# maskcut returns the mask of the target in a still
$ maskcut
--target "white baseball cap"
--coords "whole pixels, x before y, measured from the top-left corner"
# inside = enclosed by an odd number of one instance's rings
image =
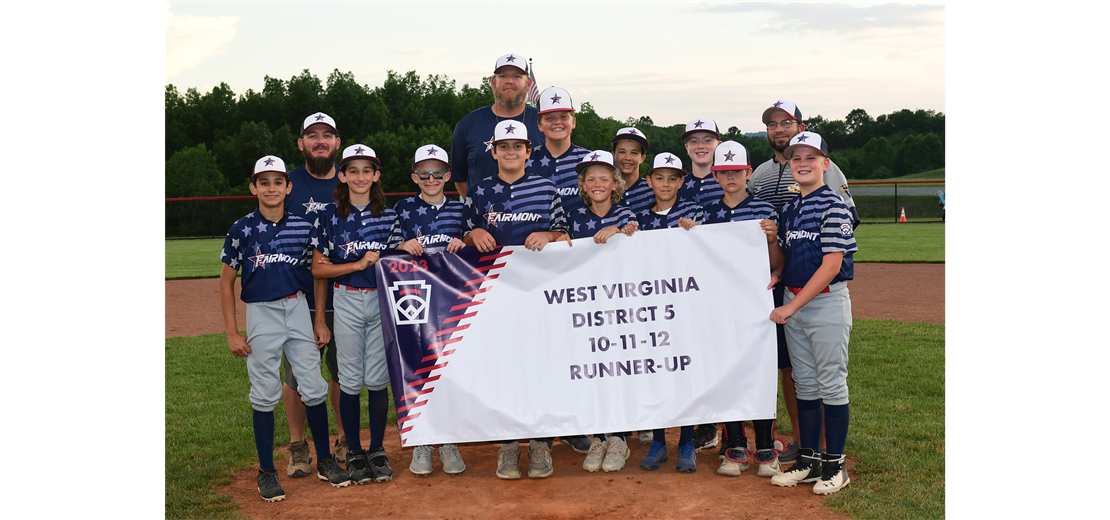
[[[713,134],[718,139],[720,139],[720,134],[717,125],[714,120],[707,118],[698,118],[687,123],[685,132],[681,135],[681,140],[685,141],[690,134],[697,132],[708,132]]]
[[[827,144],[820,135],[813,132],[803,131],[792,138],[788,147],[783,152],[784,157],[788,159],[792,156],[793,151],[801,147],[807,147],[812,148],[820,152],[823,156],[828,157],[828,148]]]
[[[283,160],[273,155],[267,155],[256,161],[252,175],[252,178],[264,172],[278,172],[287,174],[286,166]]]
[[[527,127],[519,121],[510,119],[498,123],[495,127],[492,143],[496,143],[509,140],[520,140],[532,144],[528,137]]]
[[[741,144],[733,140],[729,140],[718,144],[714,152],[713,163],[710,171],[740,170],[752,168],[750,154],[746,148]]]
[[[646,154],[650,148],[650,144],[645,135],[634,127],[626,127],[617,131],[616,135],[612,138],[612,143],[615,147],[616,142],[626,139],[638,142],[643,148],[643,152]]]
[[[782,110],[789,116],[800,122],[802,119],[802,115],[799,108],[794,103],[783,100],[778,100],[765,110],[762,116],[762,120],[765,125],[769,122],[770,114],[777,110]]]
[[[437,160],[446,164],[449,168],[450,165],[447,152],[442,148],[434,144],[428,144],[417,149],[414,156],[413,166],[422,161],[429,160]]]
[[[550,112],[565,111],[575,112],[569,92],[561,88],[552,86],[544,89],[539,98],[539,115]]]
[[[583,157],[581,161],[575,166],[575,171],[580,174],[590,166],[599,165],[606,166],[612,169],[617,169],[613,156],[610,152],[602,150],[596,150]]]
[[[684,176],[687,172],[681,168],[682,164],[681,159],[677,156],[668,152],[664,152],[655,156],[653,163],[653,167],[649,170],[649,174],[657,170],[664,169],[670,169],[680,171]]]
[[[309,127],[315,124],[323,124],[329,126],[333,132],[338,133],[335,121],[332,117],[322,112],[318,112],[305,118],[301,128],[300,135],[302,136]]]
[[[376,168],[380,168],[381,163],[374,150],[366,145],[357,144],[348,147],[344,149],[339,165],[341,170],[348,162],[355,160],[367,160],[373,163]]]
[[[494,72],[495,72],[502,67],[509,66],[517,68],[523,72],[526,72],[525,65],[528,60],[519,54],[507,54],[498,58],[495,64]]]

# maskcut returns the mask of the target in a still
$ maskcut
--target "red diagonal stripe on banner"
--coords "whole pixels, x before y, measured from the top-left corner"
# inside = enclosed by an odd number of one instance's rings
[[[404,428],[399,431],[400,434],[402,434],[406,433],[411,430],[412,430],[413,426],[410,425],[410,426]]]
[[[463,299],[461,298],[472,296],[489,291],[491,287],[488,287],[477,290],[468,292],[461,293],[456,299]]]
[[[486,300],[482,299],[484,300],[479,300],[457,305],[450,308],[450,312],[454,312],[454,311],[473,306],[482,304]]]
[[[414,375],[425,373],[437,369],[445,367],[448,363],[447,362],[435,365],[423,368],[420,369],[414,372]]]
[[[419,417],[421,413],[417,413],[415,414],[411,414],[407,416],[402,418],[398,418],[398,424],[401,424],[408,421]]]
[[[445,329],[440,331],[435,334],[435,337],[446,335],[469,328],[470,324],[461,325],[461,326]]]
[[[441,377],[438,375],[419,380],[412,382],[406,386],[411,387],[417,386],[421,384],[438,380]]]
[[[480,284],[486,281],[495,279],[499,277],[499,274],[489,276],[475,279],[469,281],[464,284],[464,287],[467,286]]]
[[[432,392],[435,388],[428,388],[430,389],[425,389],[410,393],[405,395],[400,398],[402,402],[406,401],[410,399],[413,399],[421,395]]]
[[[482,267],[478,267],[473,270],[471,274],[479,274],[479,273],[503,267],[507,264],[504,263]]]
[[[449,355],[455,352],[455,349],[454,349],[427,356],[421,359],[421,363],[432,360]]]
[[[471,317],[475,316],[478,312],[471,312],[473,313],[461,314],[463,315],[454,316],[447,318],[443,321],[443,324],[446,324],[450,322],[454,322]]]
[[[400,413],[410,409],[426,405],[428,401],[424,400],[408,405],[402,407],[397,409],[397,413]]]
[[[498,254],[481,257],[479,258],[479,262],[484,262],[488,260],[491,260],[507,256],[512,254],[512,251],[506,251]]]
[[[461,336],[430,344],[429,348],[428,346],[428,350],[432,350],[432,349],[454,343],[462,340]]]

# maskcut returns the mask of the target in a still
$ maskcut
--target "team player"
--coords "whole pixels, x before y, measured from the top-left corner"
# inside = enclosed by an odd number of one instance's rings
[[[692,201],[703,207],[710,202],[721,198],[722,192],[710,169],[713,164],[713,154],[716,147],[720,142],[720,136],[716,122],[708,118],[701,118],[690,121],[686,126],[686,130],[681,136],[687,153],[691,160],[691,171],[687,174],[678,198]],[[711,447],[716,445],[716,430],[714,426],[713,431],[713,443],[700,447]]]
[[[489,83],[496,103],[475,110],[459,120],[454,129],[451,144],[451,155],[456,160],[453,169],[454,184],[460,194],[465,194],[479,181],[497,174],[498,166],[491,156],[494,128],[497,123],[508,120],[516,121],[518,125],[526,128],[536,145],[544,144],[544,138],[537,126],[537,110],[524,103],[531,84],[525,65],[528,60],[521,55],[509,53],[498,58]]]
[[[249,397],[252,406],[255,441],[260,467],[257,480],[259,493],[267,503],[285,499],[273,461],[274,409],[282,395],[279,367],[283,353],[300,380],[298,399],[303,400],[317,455],[317,475],[337,488],[350,485],[350,478],[330,452],[326,405],[327,385],[321,375],[319,349],[327,340],[314,337],[312,321],[309,316],[306,295],[312,285],[322,291],[325,281],[312,282],[307,268],[311,223],[284,210],[284,201],[291,188],[284,162],[275,156],[266,156],[256,162],[249,190],[259,199],[258,209],[235,222],[227,234],[220,258],[223,263],[220,282],[221,308],[224,318],[229,347],[234,356],[245,357],[251,386]],[[240,335],[235,316],[234,284],[241,264],[243,270],[240,297],[247,305],[247,336]],[[318,327],[323,325],[323,316],[319,313],[315,318]]]
[[[688,231],[696,225],[704,222],[704,210],[698,205],[688,200],[678,200],[678,191],[682,184],[682,180],[686,172],[681,169],[681,160],[672,153],[661,153],[656,156],[647,178],[655,198],[654,205],[638,217],[640,230],[666,229],[678,226]],[[694,426],[683,426],[680,430],[680,437],[678,442],[679,456],[677,466],[678,472],[696,472],[695,450],[693,440]],[[653,439],[648,452],[641,461],[640,468],[650,470],[658,469],[669,457],[666,445],[665,429],[660,428],[652,430]]]
[[[333,279],[336,337],[341,391],[340,406],[350,449],[346,462],[352,480],[358,484],[388,480],[393,476],[382,444],[388,405],[387,398],[388,375],[375,275],[373,268],[382,250],[397,247],[389,239],[397,214],[386,206],[380,180],[380,161],[371,148],[360,144],[345,148],[340,164],[339,182],[333,197],[335,204],[327,207],[312,235],[316,249],[313,254],[312,273],[316,279]],[[364,452],[359,435],[361,390],[368,389],[368,409],[370,432],[370,447]]]
[[[798,189],[791,174],[790,165],[783,153],[793,137],[805,130],[801,111],[793,102],[778,100],[763,111],[762,120],[766,126],[769,145],[774,151],[774,157],[755,168],[749,183],[752,194],[770,203],[780,215],[785,204],[797,197]],[[797,400],[793,383],[791,364],[786,345],[785,332],[782,326],[777,325],[779,364],[784,402],[796,438],[798,430],[797,415]],[[848,190],[846,179],[838,167],[831,161],[824,175],[824,183],[832,189],[837,189],[852,215],[853,229],[859,221],[853,200]],[[783,464],[796,460],[799,443],[795,440],[786,446],[779,459]],[[785,290],[780,282],[773,291],[774,304],[780,307],[783,303]]]
[[[854,273],[852,257],[857,248],[854,238],[851,214],[839,195],[824,183],[823,176],[830,163],[827,145],[819,134],[802,131],[792,139],[783,154],[790,162],[792,176],[798,185],[800,196],[787,203],[782,211],[778,235],[785,259],[781,280],[787,290],[785,304],[772,310],[770,320],[784,325],[798,401],[800,449],[797,462],[788,470],[772,477],[772,484],[789,487],[801,483],[815,482],[813,489],[815,494],[831,494],[846,486],[850,481],[844,465],[844,450],[849,424],[849,394],[847,384],[848,345],[852,326],[851,304],[846,281],[852,279]],[[825,433],[826,452],[819,452],[822,425]]]
[[[625,184],[625,189],[621,202],[630,208],[635,215],[640,215],[654,204],[654,195],[647,183],[640,175],[640,166],[646,158],[650,148],[650,144],[646,136],[634,127],[626,127],[619,130],[612,139],[612,152],[615,160]],[[650,435],[644,442],[643,431],[640,442],[650,443]]]
[[[751,220],[760,220],[761,226],[768,235],[769,244],[770,272],[778,272],[782,267],[782,253],[777,244],[777,214],[770,204],[748,194],[746,186],[752,170],[750,154],[742,144],[730,140],[721,143],[715,148],[712,171],[723,192],[722,198],[711,202],[704,207],[706,224]],[[735,476],[748,469],[751,456],[742,421],[725,422],[725,441],[722,446],[721,464],[717,472],[722,475]],[[773,437],[773,419],[752,420],[756,436],[756,448],[755,459],[758,465],[757,475],[767,477],[780,473],[780,464],[778,460]]]
[[[510,120],[498,123],[495,128],[492,154],[498,165],[498,174],[471,186],[466,205],[464,242],[482,252],[489,252],[499,245],[522,245],[531,251],[540,251],[549,243],[567,235],[566,219],[555,185],[550,179],[526,173],[525,164],[532,151],[528,129],[517,121]],[[530,463],[528,473],[529,478],[544,478],[553,474],[551,454],[552,438],[529,440]],[[504,479],[521,479],[519,464],[520,447],[516,440],[502,442],[498,454],[497,477]]]
[[[321,111],[304,118],[297,144],[305,163],[289,172],[292,191],[285,199],[285,210],[313,223],[331,201],[335,187],[338,183],[336,160],[341,142],[334,119]],[[303,477],[310,474],[311,455],[304,437],[306,417],[304,405],[298,397],[298,381],[286,358],[283,362],[283,399],[290,435],[288,477]],[[317,339],[323,339],[328,345],[319,351],[330,373],[329,394],[339,436],[333,449],[338,461],[344,462],[348,448],[339,410],[340,393],[335,339],[330,331],[334,328],[333,317],[332,292],[329,286],[326,293],[325,321],[323,327],[317,326],[315,332]],[[316,323],[316,293],[311,290],[306,294],[311,318]]]
[[[464,205],[460,202],[445,197],[443,191],[451,176],[449,158],[445,150],[433,144],[420,146],[415,153],[411,178],[419,186],[420,194],[403,199],[395,205],[394,210],[398,216],[389,243],[399,243],[398,248],[416,256],[429,252],[445,251],[453,253],[466,245],[461,241]],[[440,459],[445,473],[453,475],[462,473],[466,468],[456,444],[443,444],[440,448]],[[429,444],[414,447],[412,461],[409,468],[413,474],[423,476],[433,472],[432,457],[434,450]]]

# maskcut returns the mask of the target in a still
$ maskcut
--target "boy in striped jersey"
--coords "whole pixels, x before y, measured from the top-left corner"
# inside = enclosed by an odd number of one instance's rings
[[[720,135],[715,121],[708,118],[699,118],[688,123],[685,131],[681,137],[688,155],[691,159],[691,171],[686,176],[679,194],[680,199],[689,200],[703,207],[710,202],[719,199],[722,195],[721,187],[711,173],[710,169],[713,163],[713,154],[715,149],[720,142]],[[711,447],[716,445],[715,439],[712,444],[697,447]],[[714,428],[714,439],[716,434]]]
[[[575,167],[591,151],[572,142],[571,137],[576,125],[573,104],[568,92],[558,87],[549,87],[540,94],[539,104],[538,127],[546,142],[534,148],[526,165],[526,172],[553,180],[555,184],[567,216],[585,205],[579,196],[578,177]]]
[[[655,202],[649,209],[638,215],[640,230],[666,229],[678,226],[688,230],[704,221],[704,212],[701,206],[689,200],[682,200],[678,196],[685,170],[681,169],[681,160],[673,154],[665,152],[655,156],[652,167],[647,177],[648,184],[653,191]]]
[[[647,154],[650,149],[650,144],[645,135],[634,127],[627,127],[619,130],[612,140],[612,152],[618,168],[625,184],[625,190],[621,202],[632,210],[634,214],[640,215],[654,204],[654,194],[644,179],[640,177],[640,166],[646,158]],[[640,442],[650,443],[650,437],[644,442],[643,435]]]
[[[854,276],[852,256],[857,249],[853,234],[852,217],[840,196],[824,183],[823,176],[830,163],[827,146],[819,134],[802,131],[792,139],[783,154],[790,162],[792,176],[799,187],[800,196],[787,203],[782,210],[778,238],[785,258],[781,281],[786,288],[785,304],[773,310],[769,319],[784,326],[798,400],[799,443],[798,462],[788,470],[772,477],[772,484],[789,487],[801,483],[816,482],[812,490],[817,494],[832,494],[851,482],[844,466],[844,450],[849,423],[849,394],[847,384],[848,345],[852,326],[851,303],[846,282]],[[825,432],[826,452],[819,453],[822,425]]]

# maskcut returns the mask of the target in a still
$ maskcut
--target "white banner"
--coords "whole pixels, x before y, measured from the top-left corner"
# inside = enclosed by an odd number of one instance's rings
[[[383,289],[391,283],[401,289],[384,293],[382,306],[401,320],[385,319],[386,327],[405,328],[432,323],[435,338],[452,338],[416,345],[386,331],[388,349],[419,349],[421,353],[390,352],[390,361],[403,446],[603,433],[776,417],[777,351],[774,325],[768,318],[773,307],[766,240],[757,220],[635,233],[631,238],[618,234],[599,246],[588,239],[549,244],[540,252],[507,246],[461,268],[472,278],[454,294],[434,272],[440,262],[427,259],[421,272],[420,257],[384,256],[378,267]],[[444,316],[412,317],[447,301],[465,301]],[[416,261],[398,285],[382,272],[395,271],[400,258]],[[428,353],[423,370],[399,367],[399,360]],[[410,307],[390,300],[389,293],[418,301]],[[463,262],[469,255],[443,256],[453,262]]]

